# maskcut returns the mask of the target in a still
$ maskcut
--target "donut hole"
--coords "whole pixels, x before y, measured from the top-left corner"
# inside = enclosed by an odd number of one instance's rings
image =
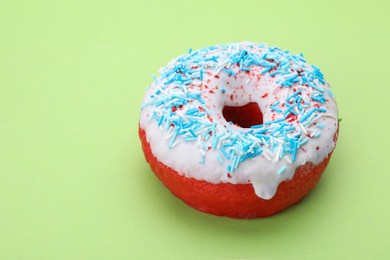
[[[257,103],[253,102],[252,102],[242,106],[224,106],[222,113],[226,121],[230,122],[243,128],[250,128],[251,126],[258,125],[263,123],[263,115]]]

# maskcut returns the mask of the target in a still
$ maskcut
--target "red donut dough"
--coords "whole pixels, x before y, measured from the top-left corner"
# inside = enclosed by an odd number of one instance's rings
[[[225,216],[235,218],[253,218],[270,216],[298,202],[313,189],[319,180],[329,161],[332,151],[320,164],[316,165],[308,163],[297,168],[293,178],[290,180],[284,181],[279,185],[276,193],[272,199],[266,200],[259,197],[255,194],[252,184],[242,184],[220,183],[216,184],[179,175],[176,171],[160,162],[153,154],[150,146],[146,139],[146,135],[144,130],[139,127],[139,133],[145,157],[152,170],[165,186],[177,197],[190,206],[200,211],[220,216]],[[337,139],[337,132],[334,138]]]

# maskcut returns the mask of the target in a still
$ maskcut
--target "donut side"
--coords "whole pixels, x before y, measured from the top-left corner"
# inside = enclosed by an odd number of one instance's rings
[[[271,216],[298,202],[312,190],[319,180],[327,165],[330,159],[332,152],[321,162],[316,165],[309,162],[301,166],[297,167],[296,171],[292,179],[284,181],[279,185],[276,193],[272,199],[266,200],[259,197],[255,194],[252,184],[242,184],[220,183],[216,184],[201,180],[197,180],[193,178],[188,178],[179,174],[178,172],[162,163],[155,157],[147,140],[145,131],[139,127],[139,134],[143,150],[146,160],[154,173],[167,188],[177,197],[191,207],[203,212],[221,216],[225,216],[233,218],[253,218]],[[338,138],[336,132],[335,138]]]

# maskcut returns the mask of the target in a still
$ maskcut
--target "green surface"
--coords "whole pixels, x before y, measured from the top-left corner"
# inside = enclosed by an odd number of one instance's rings
[[[389,141],[389,82],[390,38],[389,1],[368,1],[360,4],[347,1],[325,1],[321,4],[297,1],[283,3],[278,1],[223,1],[210,4],[205,1],[178,1],[156,2],[120,1],[1,1],[0,9],[0,259],[227,259],[238,258],[261,259],[382,259],[390,257],[390,200]],[[144,91],[159,67],[188,49],[243,40],[268,43],[296,53],[304,53],[308,61],[320,67],[336,95],[342,119],[339,142],[325,174],[317,187],[302,203],[274,217],[254,220],[236,220],[203,214],[186,206],[167,191],[154,176],[144,160],[137,134],[139,108]]]

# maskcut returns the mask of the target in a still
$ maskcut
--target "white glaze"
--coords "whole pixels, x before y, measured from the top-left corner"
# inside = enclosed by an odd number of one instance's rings
[[[338,130],[337,109],[335,100],[327,91],[323,93],[327,101],[319,107],[328,110],[315,119],[315,123],[321,123],[325,128],[320,129],[314,125],[314,121],[309,125],[303,128],[299,120],[302,116],[290,123],[298,130],[308,134],[312,133],[321,132],[320,136],[311,139],[298,150],[295,162],[291,162],[291,158],[287,156],[280,158],[265,151],[256,157],[247,159],[239,164],[237,168],[229,174],[227,168],[231,161],[224,159],[221,163],[219,149],[203,149],[199,147],[199,142],[184,142],[182,135],[177,137],[171,148],[169,146],[172,131],[167,131],[151,118],[156,109],[153,105],[142,106],[140,117],[140,127],[145,130],[147,140],[154,155],[163,163],[185,176],[214,183],[226,182],[236,184],[252,184],[257,195],[264,199],[271,199],[276,192],[278,186],[281,182],[292,178],[297,167],[308,162],[317,164],[324,160],[335,147],[334,136]],[[268,73],[262,75],[263,66],[250,66],[250,74],[240,71],[238,64],[230,64],[227,56],[226,47],[210,51],[205,57],[219,56],[218,63],[210,62],[210,67],[204,75],[202,80],[196,79],[186,87],[187,91],[200,91],[213,123],[219,124],[216,133],[220,134],[227,131],[224,126],[229,125],[234,134],[251,130],[228,124],[222,114],[223,106],[242,106],[250,102],[256,102],[263,114],[264,122],[272,121],[281,117],[271,109],[270,105],[279,100],[283,103],[285,99],[297,90],[301,89],[301,96],[310,96],[313,91],[311,87],[296,84],[292,87],[280,87],[280,81],[287,77],[279,74],[272,78]],[[150,97],[159,89],[166,95],[171,95],[180,93],[175,83],[167,84],[160,78],[148,88],[144,97],[143,104],[147,104],[155,99]],[[228,45],[233,53],[245,49],[252,53],[262,54],[265,48],[248,42]],[[221,69],[223,65],[236,72],[236,77],[230,76]],[[162,69],[162,73],[178,64],[178,59],[174,59],[167,67]],[[190,106],[184,106],[181,110],[177,110],[177,114],[185,116],[186,112]],[[191,107],[202,106],[201,102],[195,99],[191,102]],[[304,70],[313,72],[313,67],[305,64]],[[307,97],[306,101],[313,106],[319,102],[316,102]],[[320,85],[323,89],[328,90],[330,86],[326,83]],[[211,146],[211,140],[201,140],[207,146]],[[287,167],[283,172],[279,173],[283,167]],[[221,88],[226,89],[225,93],[221,92]],[[204,158],[204,164],[202,164],[202,154]],[[233,94],[233,101],[229,98]],[[206,122],[211,119],[205,117]],[[219,78],[214,78],[217,73]],[[274,152],[278,153],[278,148]]]

